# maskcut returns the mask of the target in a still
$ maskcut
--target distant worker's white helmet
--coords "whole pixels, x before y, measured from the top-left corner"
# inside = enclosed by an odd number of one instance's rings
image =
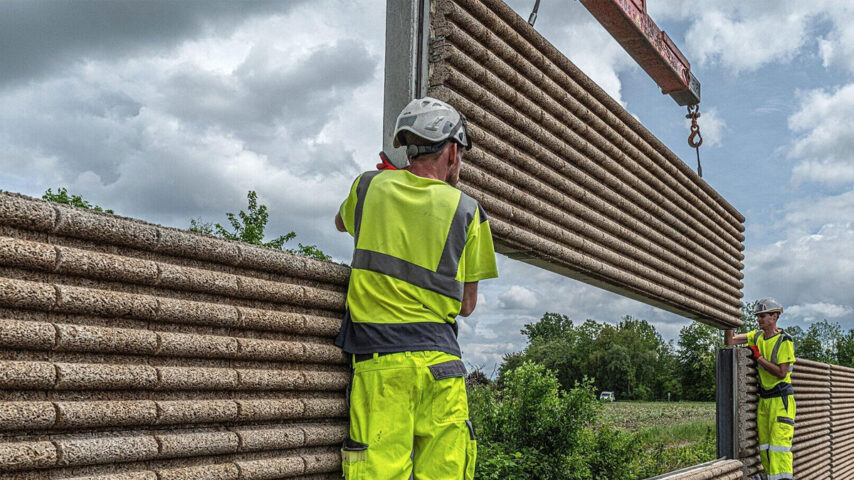
[[[411,158],[440,151],[450,141],[455,141],[467,150],[471,149],[472,145],[467,129],[465,116],[460,113],[452,106],[442,101],[429,97],[414,99],[403,109],[396,121],[393,144],[394,147],[407,146],[407,156]],[[410,132],[426,141],[429,145],[407,145],[405,136],[405,132]]]
[[[774,299],[769,297],[759,300],[756,304],[753,313],[755,315],[763,313],[776,313],[783,314],[783,308],[781,304]]]

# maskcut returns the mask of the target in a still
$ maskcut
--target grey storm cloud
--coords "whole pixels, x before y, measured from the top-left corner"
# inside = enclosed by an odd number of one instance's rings
[[[219,75],[189,67],[174,72],[165,82],[160,106],[178,117],[198,124],[204,128],[217,127],[239,132],[243,138],[270,138],[270,130],[282,125],[293,135],[314,135],[333,115],[337,106],[356,88],[371,80],[379,65],[379,59],[369,53],[363,43],[356,39],[323,45],[291,64],[283,65],[276,58],[281,52],[266,46],[255,46],[244,62],[230,75]]]
[[[0,69],[0,87],[39,77],[83,59],[128,56],[147,48],[168,46],[188,37],[211,31],[229,31],[250,17],[262,14],[287,12],[305,0],[235,2],[223,0],[199,1],[182,1],[162,0],[128,1],[93,0],[77,2],[40,0],[7,0],[0,3],[0,56],[3,60]]]

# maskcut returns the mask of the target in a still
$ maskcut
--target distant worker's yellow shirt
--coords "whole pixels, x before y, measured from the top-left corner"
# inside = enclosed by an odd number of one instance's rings
[[[792,337],[788,334],[781,330],[771,338],[765,339],[763,330],[758,329],[747,333],[747,344],[757,346],[761,355],[767,360],[775,364],[790,363],[789,370],[784,378],[782,379],[768,372],[763,368],[759,367],[759,375],[762,388],[767,390],[772,388],[779,383],[786,383],[791,384],[791,373],[795,359],[794,347]]]
[[[474,199],[444,182],[415,175],[406,170],[365,172],[357,178],[339,212],[347,231],[354,236],[355,247],[347,297],[348,316],[335,343],[349,353],[437,350],[460,355],[456,339],[456,318],[460,312],[464,283],[498,277],[492,236],[486,214]]]

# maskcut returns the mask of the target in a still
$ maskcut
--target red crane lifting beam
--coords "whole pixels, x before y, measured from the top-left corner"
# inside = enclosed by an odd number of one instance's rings
[[[579,0],[603,26],[623,47],[630,55],[650,76],[659,86],[664,94],[668,94],[681,106],[700,104],[700,83],[691,72],[690,64],[666,33],[658,28],[646,12],[646,0]]]

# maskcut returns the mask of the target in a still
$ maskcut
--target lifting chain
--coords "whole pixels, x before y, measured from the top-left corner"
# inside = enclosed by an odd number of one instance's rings
[[[686,118],[691,120],[690,133],[687,141],[690,147],[695,149],[697,158],[698,174],[702,179],[702,168],[700,162],[699,148],[702,144],[703,140],[697,120],[701,115],[699,111],[699,106],[696,104],[687,106],[688,115],[687,113]]]

